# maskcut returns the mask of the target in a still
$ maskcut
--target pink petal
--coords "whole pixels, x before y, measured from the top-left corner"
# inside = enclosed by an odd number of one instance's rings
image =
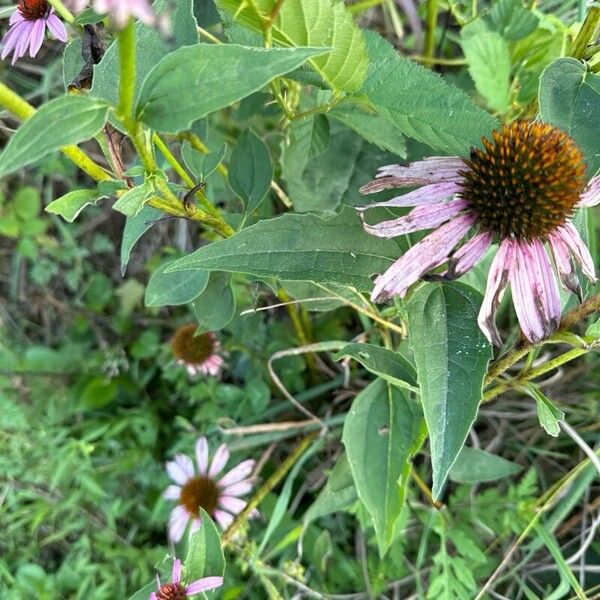
[[[509,279],[509,275],[514,261],[514,254],[513,241],[510,239],[505,239],[501,243],[497,253],[492,262],[489,273],[484,297],[478,317],[478,324],[485,335],[490,342],[498,346],[502,346],[502,341],[495,323],[495,318],[496,312],[501,301]]]
[[[251,480],[244,480],[228,486],[222,490],[222,494],[228,496],[241,496],[251,491],[253,485]]]
[[[15,45],[15,49],[13,53],[13,57],[12,64],[15,64],[16,60],[21,57],[25,55],[28,46],[30,42],[33,25],[31,21],[24,21],[16,27],[20,27],[19,38]]]
[[[170,500],[179,500],[181,492],[181,487],[174,485],[169,485],[163,495],[164,498]]]
[[[190,528],[190,535],[192,535],[197,531],[199,530],[202,524],[202,523],[201,519],[193,519]]]
[[[476,235],[467,242],[453,254],[449,262],[448,273],[448,278],[458,278],[465,274],[480,260],[490,247],[493,240],[493,234],[490,232],[483,232]]]
[[[181,506],[177,506],[171,511],[169,523],[169,539],[175,543],[179,542],[182,538],[189,519],[190,518],[186,510]]]
[[[238,482],[249,476],[255,464],[254,460],[250,459],[240,463],[220,479],[218,483],[219,487],[225,487]]]
[[[381,276],[377,280],[371,298],[373,302],[381,302],[394,296],[403,296],[409,288],[414,283],[423,275],[444,262],[452,250],[469,230],[477,218],[470,213],[459,217],[450,222],[443,225],[412,247]]]
[[[581,208],[594,206],[600,203],[600,175],[597,175],[590,180],[587,186],[581,196],[578,206]]]
[[[182,454],[175,454],[175,461],[185,474],[188,479],[195,477],[194,466],[192,459],[186,455]]]
[[[63,23],[52,10],[48,17],[46,21],[48,28],[51,32],[58,40],[62,42],[66,42],[68,38],[68,35],[65,27]]]
[[[212,590],[223,585],[223,578],[214,576],[215,577],[206,577],[195,581],[189,584],[185,589],[185,593],[188,595],[192,595],[197,594],[201,592]]]
[[[211,478],[213,478],[221,472],[227,463],[229,459],[230,454],[228,448],[226,444],[221,444],[218,448],[213,458],[209,471],[208,476]]]
[[[23,21],[25,19],[24,18],[19,10],[15,10],[17,11],[13,12],[9,19],[9,26],[13,26]]]
[[[558,272],[561,283],[565,289],[574,293],[581,299],[582,295],[581,286],[575,269],[571,259],[571,254],[569,248],[557,234],[553,233],[548,236],[548,241],[553,255],[556,268]]]
[[[461,158],[454,157],[431,157],[422,161],[418,161],[405,165],[388,165],[380,168],[377,175],[377,179],[367,184],[360,189],[361,194],[375,193],[386,189],[430,184],[446,181],[461,182],[463,177],[457,172],[467,167]]]
[[[390,238],[420,230],[435,228],[444,223],[467,207],[467,202],[461,199],[457,199],[448,202],[422,206],[415,208],[407,215],[399,218],[381,222],[376,225],[370,225],[364,221],[363,212],[359,213],[363,222],[363,227],[367,233],[380,237]]]
[[[423,186],[402,196],[398,196],[390,200],[357,207],[356,210],[361,211],[376,207],[398,207],[417,206],[426,204],[431,205],[462,191],[462,186],[456,183],[450,182],[443,182]]]
[[[198,469],[199,474],[205,475],[208,467],[209,457],[209,448],[207,439],[204,437],[200,437],[197,441],[195,447],[196,458]]]
[[[554,232],[569,248],[572,254],[580,265],[585,275],[593,282],[597,281],[595,273],[595,269],[593,259],[587,247],[583,241],[574,225],[570,222],[566,222]]]
[[[191,365],[186,365],[186,369],[189,377],[193,379],[194,378],[198,375],[198,371],[195,366]]]
[[[2,54],[1,52],[0,57],[3,61],[16,46],[19,41],[20,41],[21,31],[28,29],[28,25],[20,23],[12,27],[11,27],[2,40]]]
[[[150,599],[148,600],[157,600],[157,596],[155,592],[151,592],[150,597]]]
[[[171,478],[176,483],[180,485],[185,485],[185,484],[189,478],[186,473],[177,462],[173,461],[166,462],[166,468],[167,472]]]
[[[247,502],[236,497],[232,496],[219,496],[219,505],[225,510],[235,515],[241,512],[246,506]]]
[[[218,509],[213,510],[213,516],[221,528],[221,529],[226,530],[231,524],[234,520],[233,515]]]
[[[45,28],[45,23],[43,19],[37,19],[33,24],[30,39],[29,49],[29,53],[30,57],[35,57],[39,51],[41,47],[44,40]]]
[[[529,341],[536,343],[550,335],[558,328],[560,321],[560,300],[558,288],[549,259],[542,243],[538,239],[530,242],[515,242],[515,261],[509,275],[513,296],[513,302],[517,316],[523,332]]]
[[[180,583],[181,577],[181,562],[179,559],[175,559],[173,564],[172,577],[172,582],[176,584]]]

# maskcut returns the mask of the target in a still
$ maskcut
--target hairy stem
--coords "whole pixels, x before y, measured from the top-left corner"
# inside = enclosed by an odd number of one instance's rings
[[[586,51],[596,32],[600,23],[600,7],[592,7],[589,10],[580,30],[572,44],[570,50],[569,55],[580,60],[585,57]]]

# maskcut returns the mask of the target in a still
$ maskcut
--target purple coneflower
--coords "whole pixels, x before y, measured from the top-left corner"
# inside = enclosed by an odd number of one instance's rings
[[[94,11],[100,14],[108,14],[113,20],[117,27],[121,28],[127,25],[131,17],[135,17],[149,25],[154,23],[155,16],[147,0],[93,0],[92,5]]]
[[[196,476],[193,460],[184,454],[177,454],[174,461],[168,462],[166,466],[169,475],[176,485],[170,485],[164,493],[165,498],[178,501],[178,505],[172,510],[169,525],[169,538],[174,542],[181,540],[189,520],[192,521],[191,534],[201,526],[199,510],[201,508],[211,515],[224,531],[233,521],[235,516],[244,509],[247,503],[238,497],[249,493],[252,487],[252,481],[249,477],[255,464],[254,460],[243,461],[219,479],[217,477],[228,462],[230,454],[226,444],[219,446],[210,464],[208,442],[206,438],[202,437],[197,440],[195,450],[198,473]]]
[[[436,229],[413,246],[382,275],[377,278],[371,298],[374,302],[405,295],[410,286],[429,272],[447,263],[446,277],[457,278],[470,270],[483,256],[493,243],[498,242],[499,248],[491,265],[485,294],[478,321],[481,328],[491,342],[500,346],[501,339],[495,324],[495,314],[506,287],[510,282],[515,310],[524,335],[532,342],[538,342],[554,332],[560,324],[561,310],[558,286],[545,244],[549,246],[562,286],[581,296],[580,285],[571,258],[575,259],[590,280],[596,281],[593,259],[571,220],[576,209],[600,203],[600,177],[595,177],[585,186],[585,163],[581,151],[566,133],[548,124],[538,122],[516,121],[493,132],[492,141],[483,138],[484,149],[473,148],[468,159],[453,157],[434,157],[405,166],[393,165],[381,168],[376,179],[360,189],[366,194],[397,187],[422,186],[413,191],[386,201],[358,208],[364,221],[364,211],[375,206],[396,207],[414,207],[408,215],[374,225],[363,223],[367,233],[387,238],[427,229]],[[469,237],[459,248],[455,249],[464,237]]]
[[[212,590],[223,585],[223,578],[218,576],[206,577],[200,579],[192,582],[185,587],[181,582],[181,560],[175,559],[172,572],[172,582],[161,584],[157,574],[157,580],[158,592],[151,592],[149,600],[187,600],[187,598],[199,593]]]
[[[177,330],[171,342],[172,350],[178,364],[185,366],[190,377],[195,377],[201,374],[219,377],[224,361],[218,353],[220,349],[220,343],[212,331],[196,335],[197,328],[196,324],[187,324]]]
[[[17,6],[17,10],[12,14],[9,20],[9,30],[1,41],[2,49],[0,57],[3,61],[12,51],[13,56],[12,61],[13,66],[17,60],[25,55],[28,50],[31,57],[35,57],[40,49],[44,40],[46,26],[60,42],[67,42],[67,33],[66,28],[53,9],[46,0],[20,0]]]

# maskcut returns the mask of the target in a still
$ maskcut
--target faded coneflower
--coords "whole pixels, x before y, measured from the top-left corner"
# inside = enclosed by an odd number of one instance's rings
[[[177,454],[174,461],[168,462],[166,466],[167,472],[176,485],[170,485],[164,493],[164,498],[177,501],[178,505],[172,510],[169,525],[169,538],[174,542],[178,542],[182,537],[188,522],[192,521],[191,532],[196,531],[201,525],[199,509],[201,508],[211,515],[224,531],[233,522],[234,516],[243,510],[247,503],[239,498],[252,490],[252,481],[248,478],[255,464],[255,460],[245,460],[231,470],[219,479],[217,477],[226,465],[230,454],[226,444],[220,445],[209,465],[208,440],[202,437],[197,440],[195,450],[198,474],[195,473],[193,459],[183,454]]]
[[[224,364],[223,360],[219,354],[220,344],[215,335],[211,332],[195,335],[198,327],[194,324],[188,324],[179,328],[175,333],[171,342],[172,350],[178,364],[185,366],[190,377],[194,377],[201,374],[218,377]]]
[[[405,166],[393,165],[381,168],[376,180],[364,186],[361,191],[366,194],[397,187],[422,186],[413,191],[388,201],[358,208],[364,221],[364,211],[375,206],[396,207],[416,207],[408,215],[374,225],[364,224],[366,232],[381,237],[392,237],[427,229],[436,229],[411,248],[376,280],[371,300],[382,301],[395,296],[404,296],[410,286],[425,274],[447,263],[447,278],[460,277],[477,263],[493,243],[498,242],[499,248],[490,268],[486,290],[478,321],[488,339],[499,346],[501,341],[495,322],[495,314],[507,284],[511,285],[513,301],[518,319],[524,334],[531,342],[538,342],[554,332],[560,324],[561,310],[558,286],[544,243],[548,243],[562,286],[581,296],[579,282],[571,258],[575,259],[590,280],[596,281],[593,259],[570,219],[578,208],[592,206],[600,203],[600,177],[595,177],[585,186],[585,164],[582,154],[572,139],[564,132],[548,124],[538,122],[516,121],[493,132],[492,141],[483,139],[484,149],[472,149],[469,160],[456,157],[434,157]],[[469,237],[459,248],[454,250],[465,237]]]
[[[67,33],[66,28],[53,9],[46,0],[20,0],[15,11],[9,19],[9,30],[1,41],[2,50],[0,57],[3,61],[12,51],[13,56],[12,61],[13,66],[16,61],[28,52],[31,57],[35,57],[40,49],[44,40],[46,27],[61,42],[67,42]]]
[[[223,585],[223,578],[218,576],[206,577],[200,579],[192,582],[185,586],[181,583],[181,560],[175,559],[172,572],[172,581],[161,585],[160,580],[157,574],[157,582],[158,592],[151,592],[149,600],[186,600],[193,595],[212,590]]]
[[[129,21],[131,17],[137,18],[148,25],[153,24],[155,19],[155,15],[150,7],[147,0],[93,0],[91,4],[95,12],[102,14],[108,14],[119,28],[123,28]]]

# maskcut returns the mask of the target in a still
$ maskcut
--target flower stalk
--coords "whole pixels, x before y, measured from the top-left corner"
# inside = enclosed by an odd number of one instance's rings
[[[49,4],[51,4],[59,15],[68,23],[72,26],[75,22],[75,18],[74,16],[61,0],[48,0]]]

